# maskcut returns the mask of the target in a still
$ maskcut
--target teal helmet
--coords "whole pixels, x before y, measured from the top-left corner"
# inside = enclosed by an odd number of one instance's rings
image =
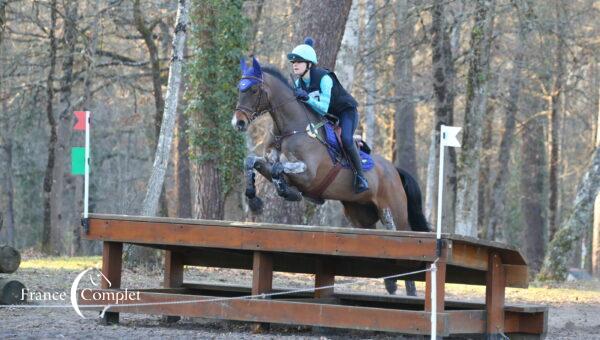
[[[296,46],[292,51],[292,52],[287,55],[289,61],[303,61],[310,62],[317,65],[317,56],[315,51],[313,47],[314,41],[312,38],[306,38],[303,44]]]

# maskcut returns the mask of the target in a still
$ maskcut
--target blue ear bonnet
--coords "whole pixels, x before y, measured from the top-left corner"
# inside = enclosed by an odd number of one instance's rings
[[[238,84],[238,88],[241,92],[245,92],[253,86],[262,82],[262,73],[259,62],[253,56],[253,67],[248,67],[246,66],[244,58],[240,58],[240,66],[242,74],[242,77]]]

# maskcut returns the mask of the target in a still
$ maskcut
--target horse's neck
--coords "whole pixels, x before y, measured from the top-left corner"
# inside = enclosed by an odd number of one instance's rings
[[[295,99],[293,91],[287,85],[270,75],[265,79],[270,90],[271,103],[272,109],[270,113],[274,123],[273,130],[276,135],[285,135],[297,131],[303,131],[309,123],[316,120],[313,114],[301,103]]]

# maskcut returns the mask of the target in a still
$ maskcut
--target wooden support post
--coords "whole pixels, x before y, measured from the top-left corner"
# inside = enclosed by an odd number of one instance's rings
[[[445,292],[446,270],[446,263],[441,257],[437,264],[436,288],[437,296],[437,313],[443,313],[445,309],[444,307],[445,305]],[[432,308],[431,293],[431,273],[429,270],[426,274],[426,281],[425,304],[425,311],[431,312]],[[428,265],[428,268],[431,268],[431,265]]]
[[[502,263],[501,256],[495,252],[490,252],[488,259],[488,269],[486,275],[486,300],[487,322],[486,332],[490,338],[499,337],[500,334],[504,332],[504,317],[505,287],[506,277],[504,265]]]
[[[164,275],[163,288],[177,288],[183,286],[184,268],[183,259],[182,254],[168,250],[166,250],[165,254]],[[163,321],[169,323],[174,323],[180,320],[181,316],[163,315]]]
[[[106,278],[110,281],[110,285],[105,279],[101,280],[101,288],[106,289],[110,288],[113,289],[119,289],[121,284],[122,260],[122,254],[123,244],[119,242],[114,242],[104,241],[103,245],[102,266],[102,272]],[[103,324],[113,324],[119,322],[119,313],[113,312],[105,312],[103,319]]]
[[[315,288],[321,287],[328,286],[333,286],[335,281],[335,264],[332,260],[328,259],[318,258],[315,263]],[[315,290],[314,295],[315,298],[324,298],[333,296],[334,292],[334,288],[330,287],[330,288]]]
[[[272,292],[273,270],[273,262],[271,254],[258,251],[255,251],[253,257],[253,270],[252,291],[252,295],[267,294]],[[252,327],[254,332],[262,332],[267,331],[270,327],[270,323],[257,323]]]

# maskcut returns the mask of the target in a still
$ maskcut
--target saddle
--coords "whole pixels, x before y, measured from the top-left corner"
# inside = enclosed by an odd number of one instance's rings
[[[328,144],[328,152],[333,162],[333,166],[322,180],[314,186],[308,190],[304,196],[315,203],[320,204],[325,203],[321,196],[322,194],[335,179],[342,168],[351,168],[351,164],[346,155],[342,146],[341,135],[341,129],[338,118],[332,115],[327,114],[325,117],[329,123],[320,124],[325,131],[325,140],[321,142]],[[368,171],[374,167],[374,162],[370,155],[371,149],[367,143],[359,136],[355,135],[354,140],[361,156],[363,170]]]
[[[339,119],[335,116],[327,113],[324,117],[333,124],[335,134],[339,144],[342,145],[341,138],[341,127],[339,124]],[[371,153],[371,149],[369,145],[364,141],[360,135],[353,135],[354,141],[358,150],[370,155]]]

